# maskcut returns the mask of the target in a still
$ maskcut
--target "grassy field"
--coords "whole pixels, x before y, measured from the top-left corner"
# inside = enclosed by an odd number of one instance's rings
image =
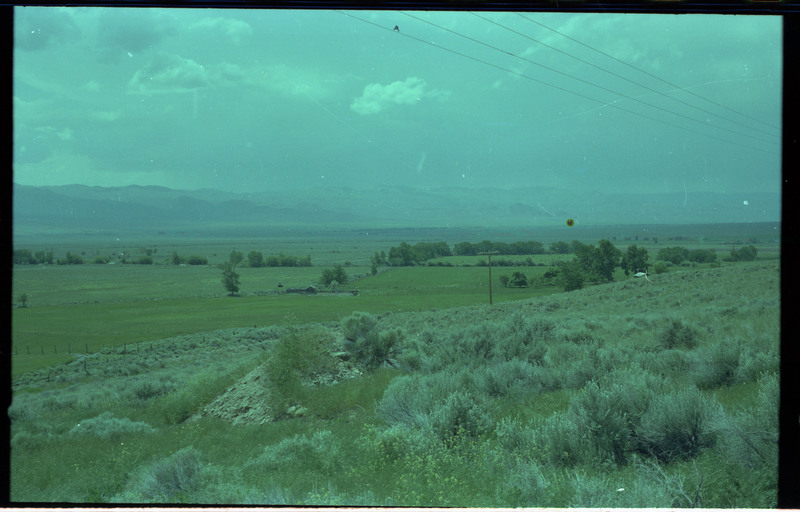
[[[570,292],[533,296],[534,290],[512,290],[491,308],[485,302],[479,267],[415,267],[393,270],[362,281],[360,297],[221,297],[176,299],[162,302],[162,313],[153,309],[137,327],[136,314],[118,313],[130,322],[118,329],[167,329],[170,318],[184,316],[186,333],[154,342],[126,355],[110,348],[69,364],[25,372],[15,377],[11,419],[11,498],[16,501],[225,503],[303,505],[645,507],[773,508],[776,496],[779,262],[767,260],[712,268],[676,268],[647,282],[629,279]],[[188,421],[215,401],[228,396],[225,411],[243,411],[265,405],[234,395],[244,376],[276,362],[279,352],[299,374],[315,378],[332,369],[329,351],[354,350],[338,341],[320,347],[318,340],[337,340],[352,325],[352,310],[378,302],[369,329],[383,339],[400,328],[391,365],[369,363],[354,352],[350,362],[361,370],[335,384],[289,386],[263,372],[260,386],[282,385],[286,396],[266,395],[273,412],[271,421],[235,423],[213,414]],[[265,299],[289,299],[327,306],[308,310],[338,320],[301,328],[298,358],[276,348],[291,339],[286,310],[276,311],[277,325],[232,319],[232,329],[206,330],[207,309],[197,304],[232,304],[227,314],[256,310],[243,305]],[[305,414],[294,418],[276,407],[287,399],[306,408]],[[472,305],[444,304],[472,290],[476,301]],[[68,311],[84,311],[97,303],[64,306]],[[138,305],[147,301],[128,300],[113,306]],[[312,368],[302,366],[306,357],[317,362]],[[401,304],[389,313],[386,304]],[[348,304],[337,315],[336,304]]]
[[[559,236],[576,235],[588,243],[597,241],[587,235],[620,237],[618,248],[624,251],[628,242],[648,248],[653,259],[660,247],[680,245],[692,248],[713,248],[725,257],[733,243],[758,242],[760,259],[778,258],[779,251],[774,226],[741,226],[700,229],[695,226],[669,227],[660,226],[607,228],[603,232],[586,230],[528,233],[457,230],[389,230],[328,233],[283,234],[266,240],[165,237],[118,240],[100,236],[75,237],[45,242],[28,240],[21,246],[32,251],[53,251],[58,259],[70,251],[91,262],[95,256],[109,256],[114,264],[54,265],[15,265],[12,275],[12,304],[19,304],[19,295],[26,294],[29,308],[12,308],[12,370],[14,374],[69,361],[83,353],[194,332],[247,325],[268,325],[283,321],[290,313],[299,323],[334,320],[351,311],[386,312],[419,311],[484,303],[488,302],[488,268],[479,266],[486,256],[452,256],[431,261],[454,266],[393,268],[372,277],[368,266],[371,255],[406,240],[462,242],[467,237],[511,241],[538,234],[545,243]],[[302,268],[240,268],[242,297],[227,297],[220,281],[220,272],[214,264],[224,261],[233,249],[245,253],[258,250],[265,255],[290,254],[302,257],[310,255],[315,266]],[[560,291],[559,287],[541,285],[519,289],[501,287],[500,277],[521,269],[530,278],[540,277],[550,266],[573,256],[544,254],[529,256],[497,256],[514,261],[531,260],[537,266],[492,268],[493,302],[501,302],[545,295]],[[285,287],[303,287],[317,282],[324,267],[346,263],[349,276],[357,278],[342,288],[359,290],[359,296],[313,296],[271,295]],[[211,266],[166,265],[174,250],[182,256],[198,255],[207,257]],[[119,264],[121,254],[134,261],[147,250],[153,254],[155,265]],[[642,240],[624,240],[626,230]],[[618,280],[627,278],[620,269],[614,276]]]

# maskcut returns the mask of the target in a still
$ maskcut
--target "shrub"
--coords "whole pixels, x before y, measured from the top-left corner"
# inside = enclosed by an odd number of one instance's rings
[[[205,257],[193,255],[187,258],[186,262],[190,265],[208,265],[208,261],[206,257]]]
[[[271,356],[266,365],[266,381],[271,388],[270,393],[273,398],[273,405],[279,415],[294,403],[302,401],[304,396],[303,382],[316,373],[328,373],[334,370],[336,362],[330,351],[333,344],[333,335],[325,329],[320,327],[313,327],[300,330],[293,330],[284,336],[275,344]]]
[[[344,338],[351,341],[364,337],[369,333],[374,330],[377,324],[377,320],[374,315],[369,313],[356,311],[341,321],[341,327]]]
[[[200,452],[190,446],[179,450],[168,457],[156,462],[149,466],[138,471],[127,485],[123,497],[124,501],[145,502],[166,502],[179,501],[186,502],[191,500],[190,495],[200,487],[200,480],[202,465],[200,458]]]
[[[133,396],[140,400],[145,400],[166,394],[174,390],[174,385],[170,382],[155,382],[151,380],[143,380],[145,381],[140,381],[133,385],[131,389]]]
[[[664,461],[693,457],[703,448],[713,446],[716,437],[711,429],[711,420],[719,409],[719,404],[714,400],[705,397],[695,386],[655,397],[642,417],[641,423],[636,429],[639,447],[644,452]]]
[[[105,412],[98,416],[93,418],[82,420],[68,432],[72,435],[93,435],[104,439],[113,438],[133,433],[150,433],[155,432],[155,429],[145,422],[134,422],[127,418],[114,418],[112,412]]]
[[[349,342],[345,344],[345,348],[350,352],[354,361],[364,364],[368,368],[374,368],[391,361],[398,352],[404,338],[403,331],[398,328],[379,332],[373,331],[364,337],[356,339],[354,342]]]
[[[473,373],[474,383],[474,389],[482,395],[490,397],[499,397],[509,395],[514,395],[521,392],[540,392],[544,390],[543,368],[538,368],[523,360],[515,359],[509,361],[498,361],[493,364],[480,367]]]
[[[718,341],[712,345],[703,347],[692,354],[693,359],[690,374],[696,386],[702,389],[709,389],[734,384],[742,350],[741,343],[727,339]]]
[[[369,455],[370,470],[380,470],[384,464],[400,460],[406,457],[411,457],[425,455],[442,448],[441,444],[430,429],[424,428],[416,428],[406,425],[396,424],[384,429],[375,427],[368,427],[359,440],[359,444],[363,446]]]
[[[567,416],[576,424],[592,443],[595,452],[599,458],[612,460],[619,465],[627,464],[628,453],[636,449],[636,428],[640,425],[642,417],[649,407],[655,393],[664,388],[664,381],[635,366],[630,368],[616,370],[597,381],[592,381],[577,395],[571,400]]]
[[[462,391],[457,391],[449,396],[441,405],[431,412],[431,426],[440,439],[448,446],[453,446],[466,437],[478,437],[490,431],[493,424],[483,405],[476,401],[468,394]]]
[[[714,421],[714,429],[719,435],[718,448],[729,461],[749,470],[764,468],[771,473],[777,474],[779,423],[778,425],[779,381],[777,373],[764,376],[759,383],[758,399],[755,406],[731,417],[720,411]]]
[[[593,452],[601,459],[612,457],[617,464],[622,465],[626,462],[626,449],[629,442],[630,429],[624,411],[619,408],[616,403],[616,390],[601,389],[596,382],[592,381],[570,402],[568,418],[576,424],[583,435],[589,439],[593,447]]]
[[[747,346],[740,352],[738,363],[734,375],[734,382],[747,382],[756,381],[763,373],[778,372],[780,364],[779,355],[772,349],[762,351]]]
[[[391,381],[377,407],[378,414],[388,425],[401,425],[422,428],[426,427],[428,423],[427,410],[423,388],[419,377],[407,376],[396,377]]]
[[[311,437],[299,434],[286,438],[275,444],[267,446],[259,456],[247,462],[246,467],[260,471],[296,471],[298,467],[308,470],[315,470],[326,475],[332,475],[337,466],[341,453],[341,446],[330,430],[323,430],[314,433]]]
[[[376,330],[377,320],[372,314],[361,312],[355,312],[341,321],[342,332],[346,340],[345,349],[350,353],[352,360],[370,367],[377,367],[390,360],[397,355],[405,337],[403,331],[399,329],[380,331]]]
[[[693,328],[688,326],[681,321],[673,319],[668,327],[661,331],[658,336],[658,340],[663,348],[670,349],[681,347],[692,349],[697,345],[698,332]]]
[[[581,431],[578,425],[569,419],[565,413],[557,412],[535,426],[533,431],[534,457],[543,464],[547,464],[553,467],[573,466],[577,464],[591,462],[591,446],[590,441]]]
[[[538,465],[534,462],[518,461],[508,467],[498,491],[499,498],[509,506],[514,507],[533,507],[540,506],[548,486],[548,482]]]

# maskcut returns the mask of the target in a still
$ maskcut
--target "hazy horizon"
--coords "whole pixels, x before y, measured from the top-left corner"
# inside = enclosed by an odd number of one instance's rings
[[[16,7],[15,12],[14,111],[14,182],[27,185],[158,186],[187,190],[208,189],[241,192],[329,187],[373,188],[378,186],[501,188],[548,187],[607,193],[678,192],[781,192],[780,143],[782,63],[780,16],[757,16],[528,13],[369,12]]]

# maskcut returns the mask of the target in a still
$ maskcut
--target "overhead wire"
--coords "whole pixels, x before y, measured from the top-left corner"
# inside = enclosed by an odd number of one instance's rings
[[[615,57],[607,53],[550,27],[538,21],[536,21],[520,13],[514,13],[522,18],[541,27],[559,35],[560,36],[592,50],[619,63],[644,74],[676,89],[681,90],[697,98],[763,125],[775,129],[779,129],[778,127],[733,109],[696,93],[694,93],[685,88],[647,71]]]
[[[756,128],[741,122],[708,110],[680,99],[614,72],[596,64],[534,38],[504,25],[494,20],[485,17],[477,13],[470,13],[474,16],[534,42],[549,49],[571,58],[620,79],[688,107],[725,120],[743,127],[772,136],[773,134],[764,130]],[[653,74],[627,63],[593,47],[568,36],[563,35],[571,40],[628,66],[657,79]],[[673,90],[685,90],[681,87],[659,78],[659,80],[673,87]],[[550,28],[523,16],[521,17],[545,28]],[[705,99],[693,92],[694,96]],[[733,110],[728,109],[740,115],[744,115]],[[561,36],[560,32],[550,29]],[[636,98],[628,98],[637,101]],[[720,106],[722,104],[714,103]]]
[[[636,98],[609,88],[556,69],[550,66],[545,65],[515,54],[458,32],[436,24],[405,12],[402,12],[407,16],[468,40],[527,62],[549,71],[613,94],[620,96],[624,98],[699,124],[705,126],[709,126],[707,122]],[[737,135],[745,135],[762,142],[771,143],[778,143],[754,137],[752,134],[746,134],[738,131],[723,127],[711,125],[713,128],[728,132]],[[522,35],[522,34],[474,13],[475,16],[513,32]],[[535,39],[525,36],[525,37],[538,43]],[[715,114],[708,112],[711,116]],[[648,88],[650,90],[656,92],[655,90]],[[600,66],[594,66],[600,69]]]
[[[401,32],[394,29],[345,11],[336,11],[341,14],[384,30],[402,35],[402,36],[442,50],[494,68],[519,77],[569,94],[601,104],[601,107],[608,107],[658,123],[719,141],[763,152],[774,153],[771,151],[743,144],[676,124],[633,110],[615,104],[619,99],[609,102],[547,82],[497,64],[410,34],[405,31]],[[552,68],[519,56],[510,51],[499,48],[471,37],[403,12],[407,16],[458,36],[515,58],[521,59],[554,72],[564,75],[573,80],[585,83],[631,100],[636,101],[679,117],[683,117],[696,122],[700,122],[706,127],[710,126],[700,121],[664,108],[652,105],[637,99],[592,83],[586,80],[566,74]],[[717,126],[711,127],[731,132],[737,135],[744,135],[739,132]],[[753,139],[752,134],[746,134],[749,139]],[[768,143],[772,142],[756,139]],[[681,88],[672,84],[674,87]]]

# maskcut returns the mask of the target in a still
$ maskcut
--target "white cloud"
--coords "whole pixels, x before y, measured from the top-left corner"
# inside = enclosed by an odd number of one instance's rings
[[[188,92],[209,85],[209,79],[203,66],[191,59],[183,58],[177,55],[161,53],[148,64],[136,72],[129,83],[129,88],[135,92],[143,93]]]
[[[241,44],[244,39],[252,35],[253,31],[250,25],[244,21],[233,19],[229,19],[217,17],[216,18],[206,17],[193,24],[189,27],[195,29],[206,29],[223,34],[236,44]]]
[[[384,85],[373,83],[366,86],[361,96],[355,99],[351,104],[351,109],[360,114],[365,115],[378,113],[393,105],[412,105],[417,103],[427,96],[442,94],[437,92],[425,92],[426,82],[418,77],[410,77],[403,81],[397,81]]]

